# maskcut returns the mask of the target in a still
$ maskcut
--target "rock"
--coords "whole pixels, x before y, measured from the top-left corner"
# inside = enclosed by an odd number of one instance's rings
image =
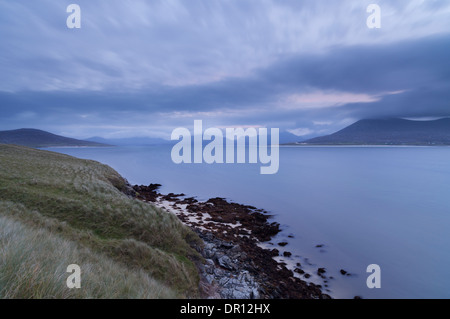
[[[323,279],[324,279],[327,277],[324,275],[326,272],[325,268],[319,268],[317,271],[318,276],[322,278]]]
[[[221,241],[221,247],[226,249],[230,249],[233,248],[234,245],[232,244],[234,243],[228,242],[223,241],[222,243]]]
[[[207,274],[213,274],[215,269],[215,265],[214,261],[210,259],[207,259],[205,260],[204,269]]]
[[[340,273],[343,275],[347,275],[348,273],[348,272],[342,269],[341,268]]]
[[[211,274],[209,274],[205,276],[206,281],[210,284],[211,284],[215,281],[215,277]]]
[[[260,299],[260,295],[258,290],[256,287],[252,289],[252,292],[250,296],[251,298],[249,299]]]
[[[181,208],[181,205],[186,205],[185,212],[176,211],[178,218],[194,230],[205,244],[195,244],[195,249],[204,257],[205,263],[198,267],[202,277],[200,285],[202,293],[206,298],[239,299],[259,298],[264,299],[272,298],[295,299],[321,299],[326,297],[318,287],[306,282],[273,258],[280,255],[280,251],[276,249],[264,249],[258,245],[262,242],[270,242],[280,231],[280,224],[270,221],[271,216],[266,211],[235,203],[229,202],[222,198],[213,198],[205,202],[200,202],[193,198],[185,198],[184,194],[172,194],[164,195],[157,192],[160,185],[152,184],[148,186],[135,186],[134,191],[138,192],[137,198],[146,202],[155,202],[159,203],[163,200],[167,200]],[[307,278],[312,277],[301,269],[299,264],[295,272],[302,274]],[[205,222],[200,225],[200,221],[189,222],[190,217],[201,217]],[[279,242],[278,246],[285,247],[289,242]],[[282,256],[291,257],[291,252],[284,252]]]
[[[233,289],[232,296],[233,298],[231,299],[250,299],[249,295],[250,294],[244,291],[246,290],[235,289],[234,291]]]
[[[151,191],[155,191],[159,189],[162,185],[160,184],[155,184],[151,183],[153,184],[149,184],[148,189]]]
[[[226,255],[223,251],[216,249],[215,250],[214,259],[216,262],[220,264],[219,261],[219,259]]]
[[[326,272],[325,268],[319,268],[317,272],[318,275],[323,275],[325,272],[326,274]]]
[[[301,274],[305,274],[305,271],[299,268],[295,268],[294,271],[295,272]]]
[[[275,249],[273,249],[270,251],[272,256],[274,257],[279,256],[279,250]]]
[[[210,243],[206,243],[203,249],[203,253],[204,257],[208,259],[212,259],[215,255],[216,251],[214,244]]]
[[[286,251],[282,254],[284,255],[282,256],[289,257],[293,254],[291,252]]]
[[[231,270],[234,270],[236,267],[233,263],[229,256],[223,255],[225,256],[220,257],[218,260],[219,265],[224,268]]]
[[[124,194],[128,196],[133,197],[133,198],[138,196],[138,193],[127,181],[121,190]]]
[[[220,279],[220,277],[223,277],[226,273],[223,269],[216,267],[215,267],[213,271],[213,275],[214,274],[216,278]]]

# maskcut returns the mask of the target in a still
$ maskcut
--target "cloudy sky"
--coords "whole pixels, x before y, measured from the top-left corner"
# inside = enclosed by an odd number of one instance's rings
[[[30,127],[78,138],[100,136],[108,138],[146,136],[168,138],[175,127],[192,127],[194,120],[203,120],[206,126],[224,127],[247,126],[275,127],[296,134],[301,139],[334,132],[360,119],[395,117],[425,119],[450,116],[450,0],[363,0],[343,1],[301,0],[145,0],[0,0],[0,130]],[[81,29],[67,29],[67,5],[75,3],[81,7]],[[373,2],[381,7],[381,29],[368,29],[366,22],[368,17],[367,8]]]

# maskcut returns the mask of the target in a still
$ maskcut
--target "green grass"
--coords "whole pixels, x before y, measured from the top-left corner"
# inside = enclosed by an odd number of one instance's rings
[[[182,298],[198,296],[198,272],[193,262],[201,258],[190,244],[201,244],[200,239],[173,215],[151,205],[129,198],[120,191],[125,185],[125,181],[119,174],[109,167],[94,161],[82,160],[61,154],[9,145],[0,145],[0,250],[3,262],[12,262],[8,267],[0,267],[0,297],[40,298],[91,297],[107,298],[172,297]],[[79,264],[84,272],[82,264],[90,265],[84,268],[92,269],[92,275],[88,277],[89,270],[82,282],[87,284],[76,292],[65,288],[66,273],[61,274],[61,269],[72,263]],[[26,269],[35,264],[32,260],[38,260],[37,265],[43,265],[39,282],[45,281],[49,288],[33,285],[29,290],[22,288],[31,275],[26,271],[18,271],[14,278],[14,269]],[[17,246],[6,245],[2,238],[8,228],[5,224],[18,229]],[[148,291],[143,290],[142,285],[133,284],[140,281],[148,283]],[[101,276],[95,269],[110,269]],[[56,248],[59,241],[62,249]],[[122,278],[117,283],[114,278]]]

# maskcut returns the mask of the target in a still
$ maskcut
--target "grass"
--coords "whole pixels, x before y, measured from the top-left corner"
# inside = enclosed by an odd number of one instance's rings
[[[82,160],[65,155],[18,146],[0,145],[0,252],[1,256],[0,277],[0,297],[23,298],[176,298],[199,297],[198,285],[199,277],[194,262],[201,258],[190,244],[201,244],[200,239],[173,215],[151,205],[130,198],[121,192],[127,182],[110,167],[94,161]],[[65,285],[65,280],[69,274],[65,273],[65,268],[72,263],[80,265],[82,270],[82,289],[69,290]],[[4,240],[9,237],[16,236],[14,240]],[[9,229],[17,230],[13,234]]]

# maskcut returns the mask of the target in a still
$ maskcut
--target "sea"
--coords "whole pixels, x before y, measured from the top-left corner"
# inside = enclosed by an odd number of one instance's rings
[[[222,197],[234,202],[251,205],[268,211],[281,226],[282,230],[267,246],[291,252],[291,257],[279,257],[288,265],[298,264],[311,276],[308,280],[322,285],[323,290],[335,298],[353,298],[357,296],[367,299],[450,298],[450,147],[350,146],[281,146],[279,156],[279,172],[272,175],[260,175],[261,164],[176,164],[171,160],[171,145],[149,145],[145,146],[123,146],[103,148],[51,148],[47,150],[68,154],[80,158],[95,160],[113,167],[132,184],[147,185],[151,183],[162,183],[161,193],[181,193],[204,200],[214,197]],[[317,275],[317,268],[325,268],[326,281]],[[368,272],[369,265],[379,265],[379,273]],[[367,280],[379,283],[379,288],[374,288]],[[279,242],[288,242],[286,247],[278,246]]]

